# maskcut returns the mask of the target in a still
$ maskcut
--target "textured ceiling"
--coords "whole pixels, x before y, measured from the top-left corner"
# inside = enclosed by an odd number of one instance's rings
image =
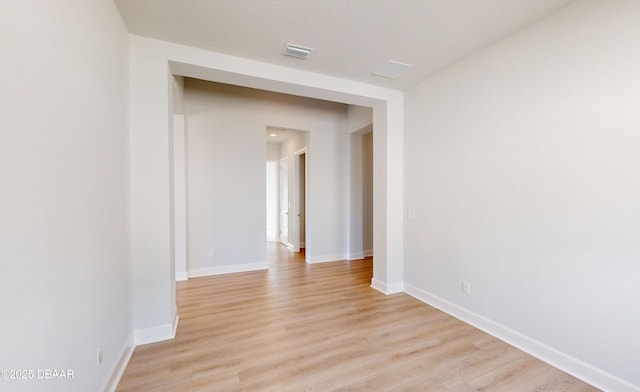
[[[405,89],[470,53],[507,35],[568,4],[572,0],[114,0],[130,33],[270,63],[398,89]],[[396,79],[385,79],[371,74],[391,59],[414,66]],[[285,57],[281,53],[286,42],[307,46],[315,49],[308,60]]]

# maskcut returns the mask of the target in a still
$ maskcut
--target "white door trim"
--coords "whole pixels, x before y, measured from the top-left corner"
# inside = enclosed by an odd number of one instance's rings
[[[300,156],[305,154],[305,196],[306,194],[307,172],[306,170],[308,158],[307,147],[301,149],[294,152],[294,168],[293,191],[293,226],[289,236],[290,244],[292,244],[294,252],[300,252],[301,245],[300,236],[300,185]]]

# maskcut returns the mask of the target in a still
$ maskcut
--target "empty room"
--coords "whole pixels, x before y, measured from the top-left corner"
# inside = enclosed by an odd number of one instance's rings
[[[635,0],[332,0],[67,0],[51,1],[23,0],[0,3],[0,45],[3,60],[0,160],[0,304],[0,391],[457,391],[640,391],[640,185],[640,2]]]

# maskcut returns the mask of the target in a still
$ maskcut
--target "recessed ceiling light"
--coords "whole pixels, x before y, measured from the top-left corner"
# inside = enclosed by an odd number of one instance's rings
[[[413,66],[409,64],[406,64],[391,60],[390,60],[375,72],[372,74],[374,75],[392,79],[396,78],[403,72],[407,69]]]
[[[275,133],[271,133],[270,136],[272,137],[276,137],[277,135]]]
[[[306,47],[301,46],[287,43],[282,53],[284,55],[304,59],[308,58],[313,49]]]

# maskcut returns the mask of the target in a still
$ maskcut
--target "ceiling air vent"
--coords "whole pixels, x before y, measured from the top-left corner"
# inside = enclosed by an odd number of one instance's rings
[[[284,55],[298,58],[307,59],[313,50],[313,49],[287,43],[282,53]]]
[[[391,60],[390,60],[375,72],[374,71],[373,75],[380,76],[386,78],[393,79],[397,78],[400,74],[412,66],[413,65],[406,64]]]

